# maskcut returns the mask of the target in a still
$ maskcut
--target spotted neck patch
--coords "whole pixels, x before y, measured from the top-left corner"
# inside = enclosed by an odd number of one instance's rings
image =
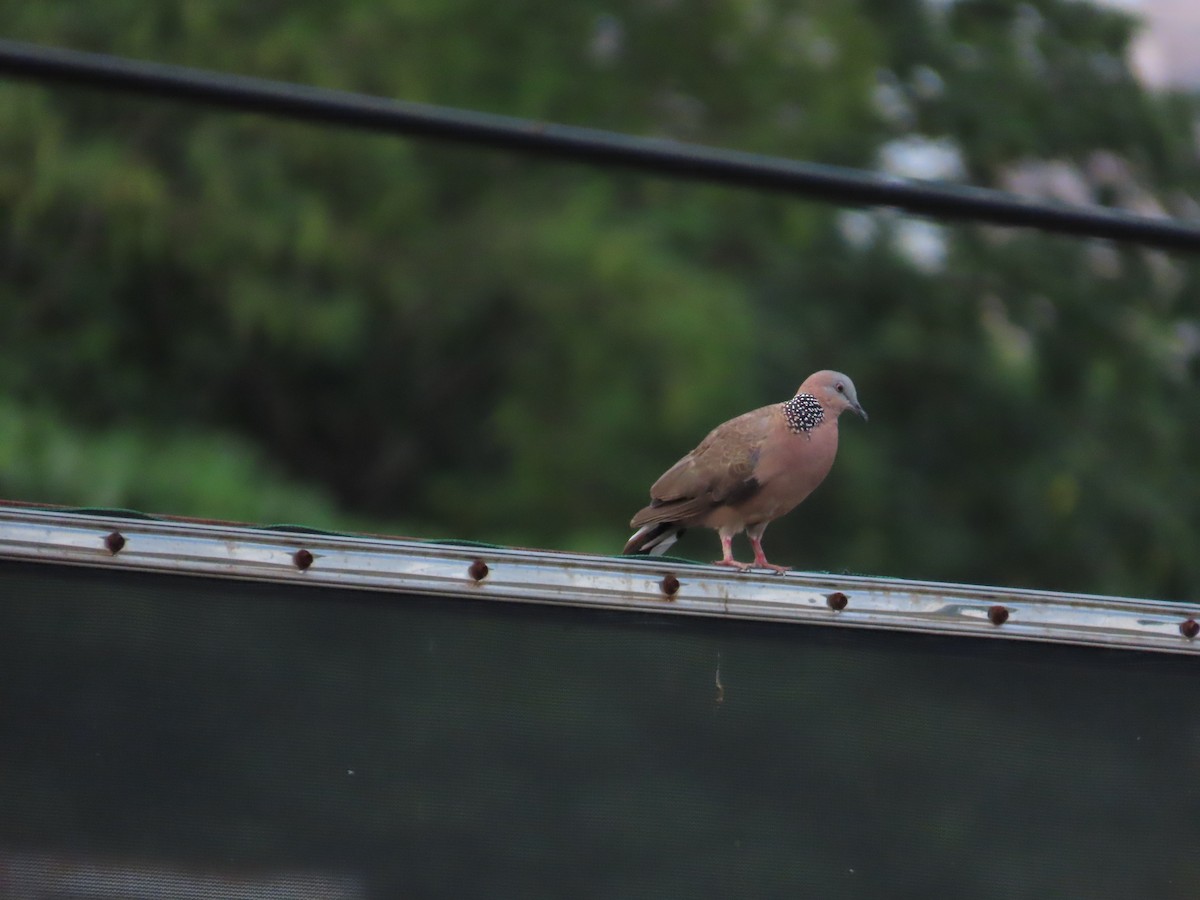
[[[785,417],[789,430],[794,433],[808,433],[822,422],[824,418],[824,413],[820,403],[812,394],[800,393],[784,404],[783,409]]]

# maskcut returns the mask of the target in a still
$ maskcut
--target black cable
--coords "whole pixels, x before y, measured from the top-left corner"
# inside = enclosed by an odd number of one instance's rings
[[[322,123],[482,145],[549,157],[630,168],[670,176],[799,194],[841,204],[897,207],[913,213],[947,218],[968,219],[1132,242],[1178,250],[1200,251],[1200,225],[1141,216],[1102,207],[1076,207],[1035,202],[996,190],[895,178],[857,170],[603,131],[374,97],[366,95],[5,40],[0,40],[0,74],[33,80],[136,93]]]

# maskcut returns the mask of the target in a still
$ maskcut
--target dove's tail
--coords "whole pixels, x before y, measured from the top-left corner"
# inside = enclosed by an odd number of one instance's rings
[[[649,524],[642,527],[634,533],[625,546],[623,553],[627,555],[636,554],[659,556],[666,552],[675,541],[685,533],[685,528],[677,522],[662,521]]]

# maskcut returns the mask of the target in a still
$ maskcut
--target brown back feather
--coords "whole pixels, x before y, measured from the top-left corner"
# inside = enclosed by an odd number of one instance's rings
[[[747,412],[718,426],[692,451],[673,466],[656,481],[650,491],[654,503],[635,514],[630,527],[638,528],[654,522],[669,521],[685,522],[706,515],[712,508],[725,502],[739,502],[758,487],[752,481],[762,445],[774,428],[781,427],[782,403]]]

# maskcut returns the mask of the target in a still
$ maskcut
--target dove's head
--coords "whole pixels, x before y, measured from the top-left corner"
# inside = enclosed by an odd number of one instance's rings
[[[842,373],[830,370],[822,370],[808,377],[799,389],[798,393],[808,393],[819,401],[828,416],[836,420],[840,413],[846,410],[852,411],[859,415],[866,421],[869,417],[858,400],[855,386],[851,379]]]

